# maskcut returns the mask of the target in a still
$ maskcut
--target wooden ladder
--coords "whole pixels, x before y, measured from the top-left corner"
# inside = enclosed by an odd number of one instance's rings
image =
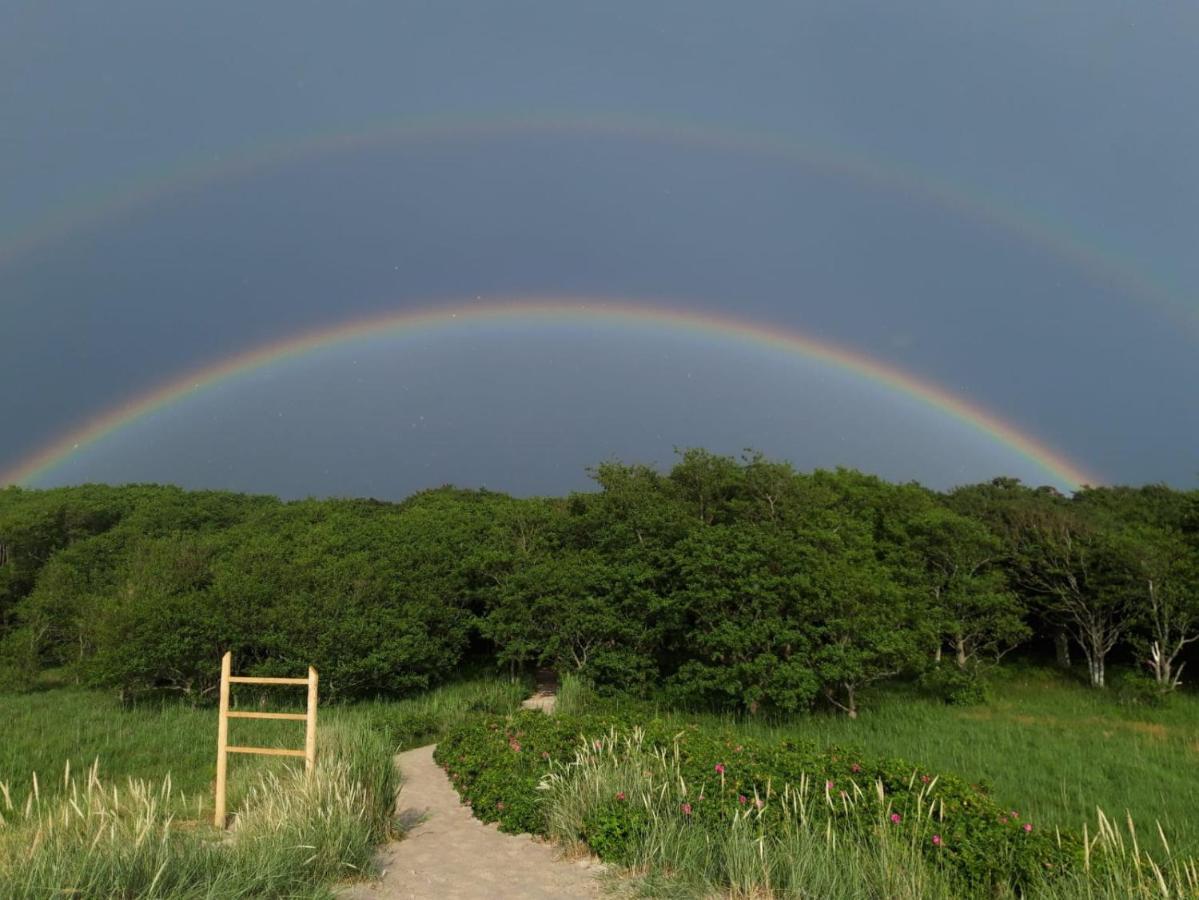
[[[318,698],[318,672],[310,665],[307,678],[232,676],[231,671],[232,665],[231,652],[226,652],[222,658],[220,688],[214,822],[217,828],[225,828],[226,822],[227,763],[229,753],[297,757],[304,757],[306,774],[312,776],[316,759],[316,730]],[[228,742],[228,722],[230,718],[302,721],[306,722],[305,745],[303,749],[268,748],[240,746],[230,746]],[[252,712],[234,711],[229,710],[230,688],[231,684],[246,684],[307,686],[307,713]]]

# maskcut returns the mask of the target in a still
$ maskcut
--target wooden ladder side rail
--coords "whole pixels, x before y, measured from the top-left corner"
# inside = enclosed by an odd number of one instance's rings
[[[214,811],[214,824],[219,828],[224,828],[226,824],[228,753],[304,758],[306,775],[311,777],[315,770],[316,754],[316,731],[319,677],[316,669],[309,666],[307,678],[289,678],[232,676],[231,652],[226,652],[222,658],[219,704],[217,759]],[[228,722],[230,718],[305,721],[305,745],[303,749],[230,746],[228,742]],[[305,714],[239,711],[229,710],[231,684],[302,685],[307,686],[307,705]]]

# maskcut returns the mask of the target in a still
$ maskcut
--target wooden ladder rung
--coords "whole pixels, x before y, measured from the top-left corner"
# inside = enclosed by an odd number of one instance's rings
[[[284,756],[305,757],[306,753],[304,749],[265,748],[233,746],[229,746],[225,749],[230,753],[253,754],[277,756]]]
[[[224,714],[230,718],[305,721],[307,720],[307,714],[291,713],[286,713],[239,711],[230,711]]]
[[[307,685],[310,679],[304,678],[260,677],[248,676],[232,676],[228,679],[229,683],[254,684],[297,685]]]

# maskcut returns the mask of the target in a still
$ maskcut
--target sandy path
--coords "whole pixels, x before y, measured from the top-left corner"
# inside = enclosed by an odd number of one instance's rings
[[[556,849],[527,835],[501,834],[494,825],[485,825],[474,818],[469,808],[461,803],[444,772],[433,762],[433,745],[402,753],[396,758],[404,779],[398,806],[400,821],[408,830],[404,838],[381,849],[378,862],[385,875],[377,882],[352,886],[340,895],[355,900],[408,900],[412,898],[443,898],[447,900],[502,900],[506,898],[536,900],[568,900],[599,897],[598,866],[590,861],[570,862],[559,858]]]

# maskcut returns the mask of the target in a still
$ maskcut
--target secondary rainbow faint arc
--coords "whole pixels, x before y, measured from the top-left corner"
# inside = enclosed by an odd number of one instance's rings
[[[1194,333],[1199,331],[1199,311],[1168,286],[1118,258],[1117,252],[1096,248],[1047,223],[1043,217],[999,197],[972,190],[892,162],[885,162],[842,147],[822,147],[775,135],[658,118],[650,120],[627,116],[523,116],[439,116],[398,124],[373,125],[256,147],[229,158],[203,159],[133,183],[115,194],[71,206],[0,241],[0,266],[75,231],[149,205],[173,193],[217,183],[281,165],[346,151],[420,140],[456,140],[526,134],[557,134],[673,141],[681,144],[770,156],[846,177],[870,186],[908,194],[962,216],[1000,228],[1070,264],[1098,284],[1115,283],[1127,297],[1156,305]]]
[[[706,312],[700,313],[663,306],[593,298],[530,299],[428,308],[356,319],[265,344],[221,360],[133,398],[102,413],[30,457],[0,477],[0,484],[23,484],[47,473],[66,458],[144,417],[180,401],[190,395],[242,375],[331,346],[367,337],[417,333],[454,324],[525,320],[564,322],[573,320],[662,327],[668,330],[705,334],[725,340],[738,340],[772,347],[839,368],[922,401],[1018,453],[1072,489],[1099,481],[1059,452],[978,405],[969,403],[938,385],[852,349],[795,331]]]

